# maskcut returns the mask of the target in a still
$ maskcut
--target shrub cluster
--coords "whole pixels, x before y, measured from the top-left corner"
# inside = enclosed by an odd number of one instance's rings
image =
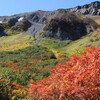
[[[60,63],[55,66],[55,68],[51,69],[51,75],[45,79],[40,81],[35,82],[32,80],[30,80],[29,89],[29,97],[33,100],[33,99],[38,100],[99,100],[100,98],[100,48],[92,47],[87,49],[86,49],[82,55],[80,56],[73,55],[70,59],[69,61],[64,64],[62,64]]]

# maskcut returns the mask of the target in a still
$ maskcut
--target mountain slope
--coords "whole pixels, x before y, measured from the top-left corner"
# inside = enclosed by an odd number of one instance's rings
[[[70,39],[72,40],[77,39],[86,34],[90,32],[90,31],[94,31],[94,26],[89,24],[90,22],[90,20],[82,21],[84,20],[83,17],[88,17],[98,16],[99,18],[100,8],[100,2],[93,2],[90,4],[88,4],[69,9],[60,9],[53,11],[39,11],[26,13],[18,14],[11,16],[1,16],[0,19],[0,25],[1,29],[0,33],[2,37],[4,33],[8,35],[22,33],[26,34],[31,35],[35,38],[41,36],[41,33],[45,33],[42,35],[46,35],[46,38],[51,38],[53,36],[54,39],[56,39],[55,36],[56,33],[56,38],[58,35],[58,38],[57,39],[62,40]],[[48,26],[49,25],[51,30],[44,31],[46,30],[43,29],[47,29],[44,27]],[[73,20],[73,17],[75,22],[75,19],[79,19],[78,20],[76,24],[72,21],[71,23],[70,20]],[[52,25],[55,25],[56,29],[54,30],[52,30],[54,26]],[[81,20],[81,25],[77,24],[79,23],[79,20]],[[65,31],[65,30],[65,28],[66,28],[71,31]],[[65,16],[66,14],[66,16],[62,21],[62,17]],[[70,24],[69,27],[66,26],[66,24]],[[73,33],[74,33],[78,35],[75,37]],[[59,23],[60,27],[54,24],[58,24]],[[60,28],[65,27],[63,32],[62,31],[63,29]],[[71,14],[68,15],[68,13],[73,13],[73,15]],[[73,24],[76,27],[76,30],[75,27],[73,28]],[[81,31],[81,30],[85,32],[83,34]],[[82,17],[78,16],[79,15],[84,16]],[[2,29],[2,25],[4,29],[3,31]],[[65,36],[65,37],[61,35],[64,34]],[[83,27],[84,27],[84,29],[80,28]],[[80,26],[77,26],[75,25],[79,25]],[[89,11],[88,12],[88,13],[85,12]],[[54,23],[57,22],[59,22],[58,23]],[[69,34],[73,34],[71,35],[69,35]],[[58,27],[59,29],[56,28]],[[6,23],[6,27],[5,25]],[[62,25],[63,23],[63,27]],[[75,14],[77,15],[74,15]]]
[[[20,49],[27,48],[25,47],[33,46],[33,41],[34,41],[33,37],[32,37],[28,35],[16,34],[18,35],[9,36],[5,36],[0,38],[0,52],[9,51],[14,51]]]
[[[55,53],[57,57],[60,55],[66,55],[68,57],[73,54],[77,53],[80,54],[83,50],[84,49],[88,47],[100,47],[100,29],[99,27],[96,31],[92,32],[91,33],[86,35],[79,39],[74,41],[69,40],[61,41],[50,39],[40,39],[40,44],[38,44],[44,47],[46,47],[53,51]]]

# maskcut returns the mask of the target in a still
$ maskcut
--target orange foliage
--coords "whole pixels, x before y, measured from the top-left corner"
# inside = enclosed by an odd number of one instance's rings
[[[13,61],[8,61],[10,62],[5,63],[7,62],[0,62],[0,64],[6,64],[7,66],[8,67],[14,70],[19,70],[21,69],[17,67],[18,64],[22,64],[24,62],[17,62],[17,63]],[[32,67],[31,64],[38,62],[43,62],[41,60],[35,59],[28,59],[32,61],[30,62],[22,68],[22,70],[26,70],[27,68]]]
[[[31,99],[42,100],[99,100],[100,98],[100,47],[90,47],[92,48],[87,48],[81,56],[73,55],[68,62],[65,62],[65,64],[62,64],[60,63],[55,66],[55,68],[51,69],[51,75],[45,79],[44,80],[33,82],[35,81],[30,80],[29,83],[29,96]]]
[[[35,59],[29,59],[36,62],[41,62],[41,60]]]
[[[15,63],[14,61],[8,61],[10,62],[6,63],[8,67],[14,70],[19,70],[19,68],[15,66],[18,64],[21,64],[22,62]]]
[[[66,59],[66,55],[59,55],[57,59],[60,60]]]
[[[0,82],[7,82],[9,80],[5,79],[0,79]]]

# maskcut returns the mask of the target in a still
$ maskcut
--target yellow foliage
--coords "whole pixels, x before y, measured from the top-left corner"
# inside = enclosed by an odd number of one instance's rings
[[[17,90],[12,90],[11,94],[8,94],[11,96],[11,100],[30,100],[26,97],[27,93],[27,92],[23,90],[19,89]]]
[[[31,36],[27,35],[18,34],[18,35],[9,36],[1,37],[0,40],[0,52],[7,51],[12,51],[25,48],[33,45],[32,42],[33,42],[33,38]]]
[[[7,51],[12,51],[25,48],[26,47],[32,46],[30,43],[26,42],[21,42],[23,43],[18,43],[17,45],[17,43],[13,45],[0,46],[0,52]]]

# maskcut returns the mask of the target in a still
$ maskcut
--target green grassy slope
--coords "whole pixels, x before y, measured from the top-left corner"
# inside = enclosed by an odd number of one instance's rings
[[[100,29],[99,27],[96,31],[92,32],[91,33],[86,35],[87,36],[84,36],[81,38],[77,40],[73,41],[68,40],[64,41],[60,41],[49,39],[40,39],[41,43],[39,44],[41,45],[48,48],[53,51],[57,51],[54,53],[58,52],[58,54],[64,54],[68,56],[70,56],[70,55],[75,53],[79,53],[84,49],[87,47],[100,47]]]
[[[35,80],[39,80],[42,79],[50,74],[50,71],[49,70],[58,63],[62,63],[66,61],[66,59],[60,60],[56,59],[55,54],[54,56],[53,52],[49,51],[50,50],[44,47],[38,46],[31,46],[29,47],[28,47],[21,49],[13,51],[0,52],[0,78],[7,79],[11,81],[9,82],[15,82],[22,85],[26,86],[27,85],[29,80],[31,79]]]

